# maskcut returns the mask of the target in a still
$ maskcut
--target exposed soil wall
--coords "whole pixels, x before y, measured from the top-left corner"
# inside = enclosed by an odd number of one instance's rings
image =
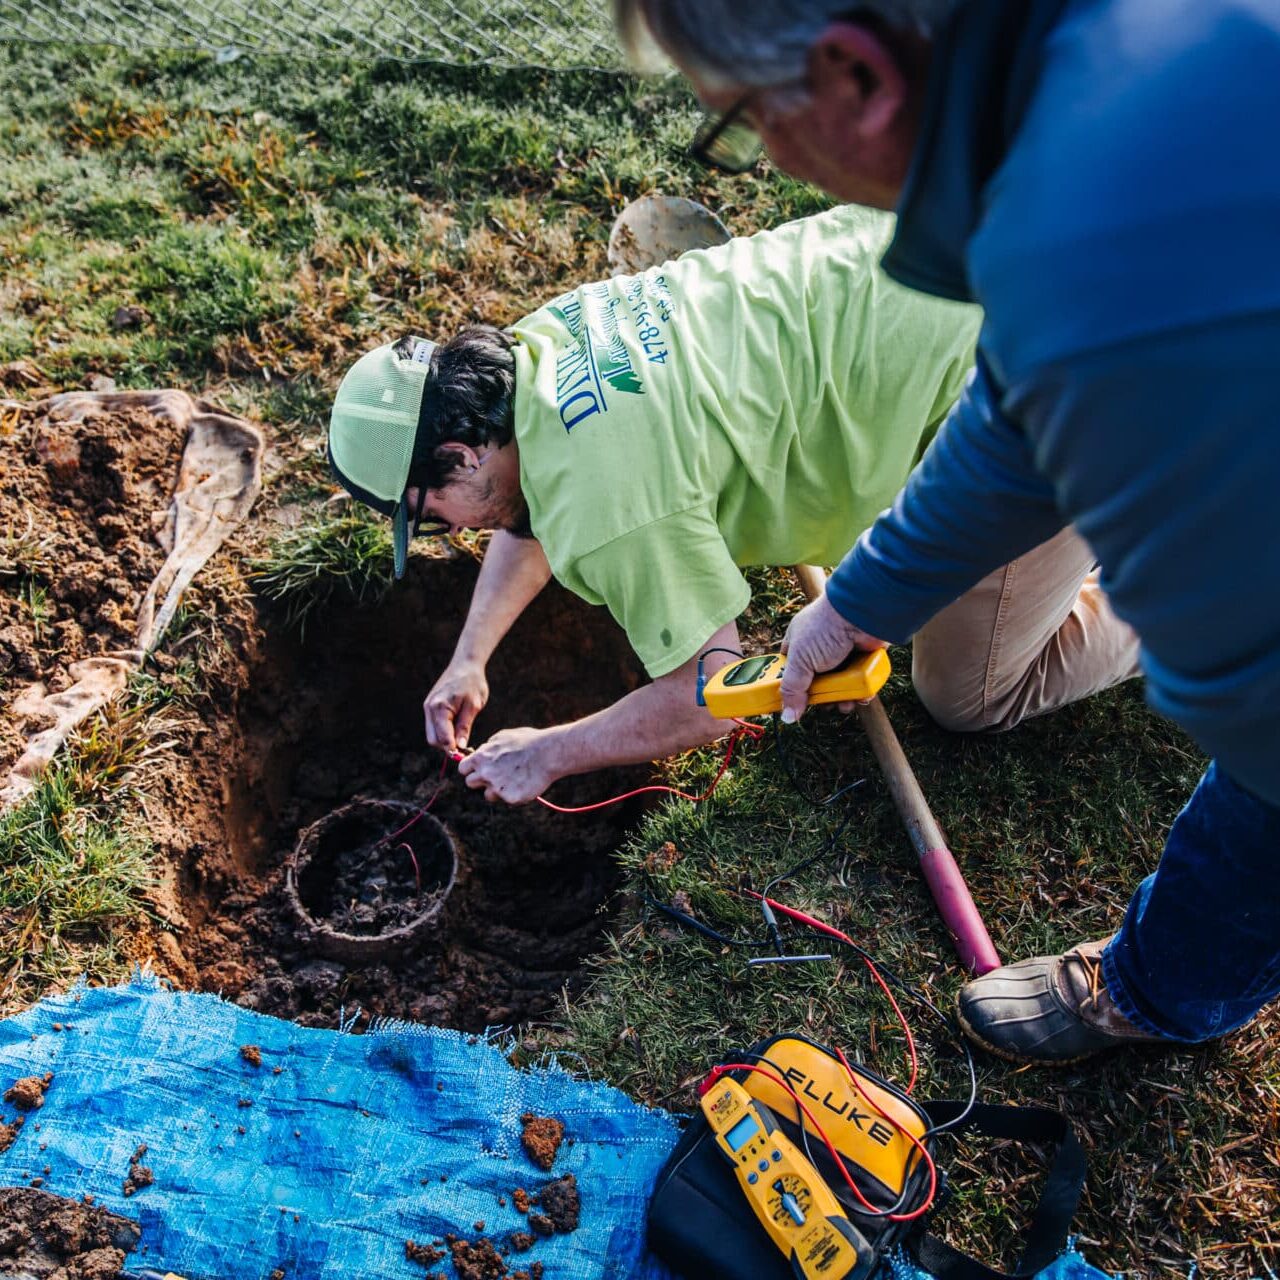
[[[319,1025],[331,1025],[342,1007],[468,1029],[519,1021],[547,1005],[593,946],[607,918],[599,913],[613,883],[612,852],[634,807],[580,816],[488,805],[424,746],[421,701],[450,652],[477,570],[474,561],[414,558],[409,574],[379,609],[332,618],[314,628],[306,644],[266,632],[240,701],[238,745],[219,750],[222,839],[205,840],[191,853],[182,899],[194,932],[183,948],[201,984],[261,1010]],[[452,831],[458,847],[459,877],[433,941],[395,963],[361,968],[324,959],[300,945],[298,923],[284,904],[282,868],[299,831],[356,795],[433,804],[430,811]],[[505,724],[548,724],[596,709],[638,681],[626,641],[609,620],[553,585],[517,625],[491,665],[493,701],[477,724],[476,739]],[[603,798],[641,779],[635,772],[564,781],[555,792],[572,804]]]

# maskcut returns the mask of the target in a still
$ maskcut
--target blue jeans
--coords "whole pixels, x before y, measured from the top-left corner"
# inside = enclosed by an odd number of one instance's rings
[[[1103,972],[1107,987],[1120,1012],[1145,1031],[1187,1043],[1219,1036],[1245,1023],[1280,993],[1280,810],[1237,785],[1213,761],[1171,829],[1157,870],[1136,889],[1122,927],[1103,954]]]

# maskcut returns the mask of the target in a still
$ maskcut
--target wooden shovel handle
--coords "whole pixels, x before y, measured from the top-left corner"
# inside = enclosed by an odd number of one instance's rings
[[[878,696],[855,708],[920,863],[921,869],[962,963],[972,972],[979,975],[1001,966],[1000,959],[941,829],[933,815]],[[819,566],[797,565],[793,569],[808,600],[813,601],[825,592],[826,575]]]

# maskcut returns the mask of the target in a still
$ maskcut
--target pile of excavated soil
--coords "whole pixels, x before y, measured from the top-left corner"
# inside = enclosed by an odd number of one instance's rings
[[[154,537],[162,523],[186,439],[182,430],[172,423],[135,409],[75,423],[55,421],[33,411],[24,412],[0,448],[0,686],[8,698],[21,687],[40,680],[54,693],[69,685],[68,667],[79,659],[133,648],[139,603],[166,556]],[[7,713],[0,722],[0,769],[5,773],[21,753],[23,734],[46,726],[17,724]]]
[[[147,767],[146,826],[160,858],[152,905],[158,921],[121,940],[125,952],[185,988],[213,991],[249,1007],[311,1025],[334,1026],[342,1009],[475,1030],[536,1018],[579,980],[581,961],[599,944],[616,875],[611,855],[640,811],[634,802],[581,817],[487,805],[424,742],[422,701],[452,652],[479,568],[473,556],[447,547],[410,557],[409,572],[379,605],[362,609],[336,602],[300,636],[238,589],[235,564],[274,535],[276,514],[260,504],[188,589],[201,611],[192,624],[150,657],[148,671],[167,681],[179,656],[196,657],[204,691],[165,732],[177,745]],[[143,411],[105,415],[80,424],[53,423],[31,409],[20,416],[0,468],[0,565],[22,564],[0,580],[0,688],[7,702],[31,679],[57,690],[71,661],[130,645],[137,606],[164,557],[152,534],[163,518],[185,440],[178,428]],[[284,898],[284,868],[302,830],[359,796],[424,805],[451,829],[459,851],[458,881],[432,936],[404,957],[384,964],[338,964],[312,952]],[[553,724],[594,712],[638,685],[643,675],[621,631],[606,614],[551,584],[518,622],[489,665],[492,699],[473,731],[473,743],[504,726]],[[551,795],[567,805],[597,801],[646,781],[645,770],[619,770],[560,782]],[[48,616],[37,619],[23,597],[32,582],[47,594]],[[22,746],[11,726],[0,732],[0,758],[11,765]],[[392,862],[386,868],[398,892],[410,869]]]
[[[137,1223],[110,1213],[96,1204],[69,1200],[38,1189],[24,1188],[0,1188],[0,1275],[31,1280],[118,1280],[128,1254],[137,1244],[141,1231]]]

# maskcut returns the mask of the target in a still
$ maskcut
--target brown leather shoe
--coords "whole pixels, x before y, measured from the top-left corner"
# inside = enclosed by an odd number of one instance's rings
[[[999,968],[968,983],[957,996],[960,1025],[971,1040],[995,1054],[1014,1061],[1053,1064],[1072,1063],[1097,1052],[1130,1044],[1163,1042],[1171,1045],[1175,1042],[1142,1031],[1118,1011],[1103,981],[1101,959],[1109,938],[1080,944],[1062,955],[1034,958]]]

